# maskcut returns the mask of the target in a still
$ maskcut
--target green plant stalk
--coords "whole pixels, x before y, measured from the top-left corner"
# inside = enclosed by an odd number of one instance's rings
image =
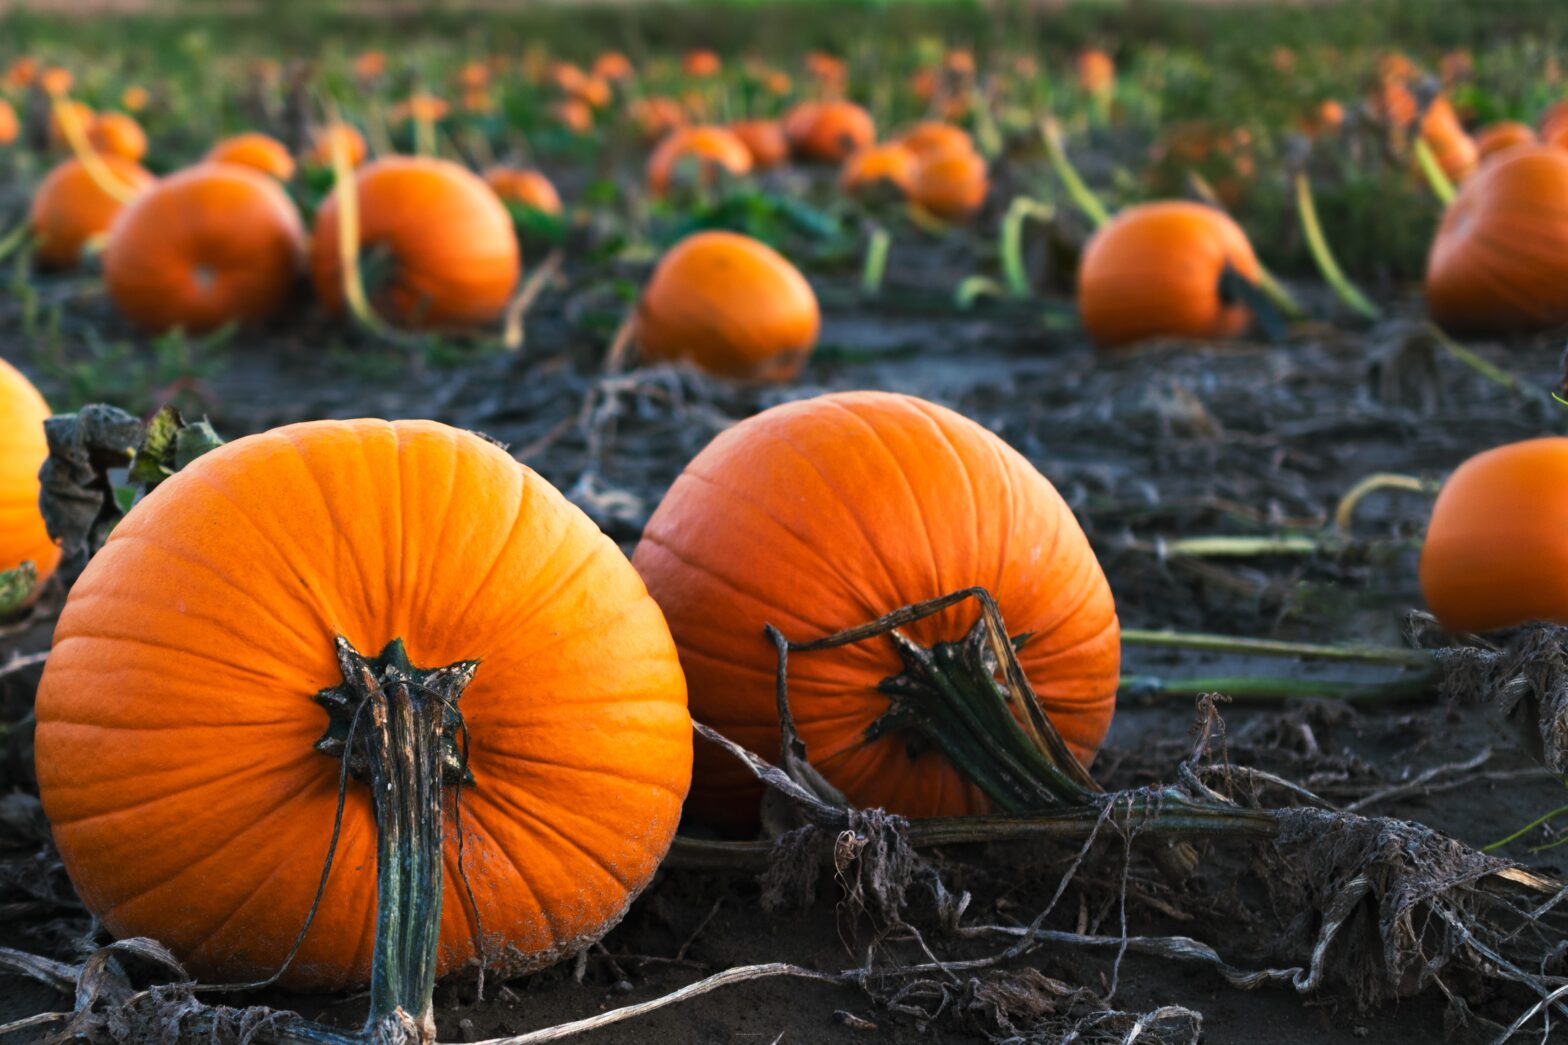
[[[1456,193],[1454,186],[1442,168],[1427,142],[1419,136],[1415,138],[1413,149],[1418,163],[1432,192],[1445,207],[1452,203]]]
[[[0,239],[0,261],[22,248],[32,240],[31,223],[25,219]]]
[[[1097,227],[1102,226],[1110,220],[1110,212],[1081,178],[1068,157],[1061,138],[1060,126],[1055,119],[1047,117],[1041,124],[1041,131],[1047,155],[1053,169],[1063,184],[1076,206],[1086,214]]]
[[[1366,496],[1379,490],[1392,489],[1431,495],[1437,492],[1437,484],[1415,477],[1389,473],[1378,473],[1368,476],[1356,483],[1342,496],[1334,515],[1334,528],[1342,537],[1351,535],[1355,510]]]
[[[1309,555],[1318,553],[1333,545],[1334,541],[1313,535],[1229,536],[1222,535],[1171,539],[1161,542],[1158,547],[1165,555],[1200,558],[1252,557],[1270,555]]]
[[[1187,679],[1170,679],[1147,675],[1122,676],[1118,690],[1119,697],[1156,696],[1174,698],[1192,698],[1211,693],[1218,693],[1240,701],[1271,701],[1310,698],[1335,699],[1355,703],[1367,703],[1418,698],[1427,693],[1435,677],[1435,672],[1424,672],[1382,683],[1371,684],[1355,682],[1246,676],[1221,676]]]
[[[1007,296],[1005,288],[995,280],[979,275],[971,275],[962,279],[953,292],[953,305],[960,310],[969,310],[981,297],[992,297],[1001,298]]]
[[[1381,319],[1381,312],[1343,273],[1328,246],[1318,218],[1308,178],[1303,171],[1295,175],[1295,189],[1298,214],[1303,231],[1316,266],[1325,281],[1344,305],[1357,314],[1371,321]]]
[[[1435,323],[1428,323],[1428,328],[1435,340],[1451,356],[1489,381],[1511,391],[1523,391],[1517,378],[1512,374],[1492,364],[1450,336]]]
[[[1031,293],[1023,258],[1022,235],[1025,223],[1032,218],[1043,223],[1054,220],[1055,210],[1051,205],[1020,195],[1010,203],[1001,223],[999,251],[1006,289],[1011,296],[1021,298],[1029,297]]]
[[[1536,818],[1527,824],[1508,835],[1483,847],[1482,852],[1491,852],[1510,844],[1536,828],[1541,826],[1553,819],[1568,812],[1568,804],[1556,808]]]
[[[1166,630],[1122,629],[1121,638],[1123,646],[1157,647],[1324,661],[1383,664],[1414,668],[1430,668],[1434,663],[1430,654],[1422,650],[1374,646],[1317,644],[1200,633],[1185,633]]]
[[[891,244],[891,236],[884,227],[877,226],[872,229],[867,244],[862,267],[861,290],[866,297],[876,297],[880,292],[884,280]]]

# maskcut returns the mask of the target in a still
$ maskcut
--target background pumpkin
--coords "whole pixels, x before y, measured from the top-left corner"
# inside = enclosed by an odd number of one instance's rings
[[[492,321],[503,311],[518,280],[521,265],[519,249],[508,212],[488,186],[468,170],[442,159],[396,156],[376,160],[357,174],[361,252],[389,252],[394,270],[385,286],[370,289],[378,309],[407,324],[428,327],[471,325]],[[318,210],[311,248],[312,276],[318,296],[333,311],[342,309],[342,279],[337,230],[339,189],[335,189]]]
[[[744,144],[751,156],[753,169],[761,170],[772,169],[783,164],[789,157],[789,145],[779,121],[763,119],[736,120],[729,128]]]
[[[101,154],[112,155],[138,162],[145,156],[148,147],[147,136],[135,119],[126,114],[117,112],[108,112],[95,115],[88,130],[87,139],[92,148]]]
[[[873,620],[908,604],[980,584],[996,597],[1011,633],[1035,632],[1019,656],[1053,722],[1079,760],[1090,761],[1110,724],[1118,681],[1119,632],[1111,593],[1086,538],[1056,490],[1029,462],[987,430],[952,411],[910,396],[852,391],[776,406],[723,432],[691,462],[652,516],[633,560],[670,623],[689,682],[692,716],[771,760],[780,748],[774,693],[775,649],[762,633],[767,622],[802,642]],[[902,671],[900,659],[884,638],[835,649],[790,658],[791,706],[812,763],[854,803],[917,816],[976,813],[990,808],[986,797],[932,750],[915,756],[901,735],[864,743],[862,734],[890,705],[875,686]],[[690,811],[700,817],[737,826],[754,822],[758,795],[746,771],[713,745],[699,742]],[[973,604],[963,604],[904,629],[921,646],[961,639],[977,617]]]
[[[333,156],[334,142],[340,142],[351,167],[359,167],[367,157],[367,147],[363,135],[352,125],[339,122],[320,127],[313,133],[311,146],[305,157],[306,165],[327,168],[333,167]]]
[[[484,173],[484,180],[502,201],[516,203],[552,215],[559,215],[562,210],[562,203],[554,186],[543,173],[533,170],[503,167],[492,167]]]
[[[946,220],[955,221],[972,216],[984,205],[989,185],[986,163],[978,153],[966,148],[949,148],[925,154],[916,166],[909,191],[910,199],[928,212]]]
[[[1078,273],[1077,298],[1081,322],[1100,347],[1113,347],[1151,337],[1225,338],[1241,333],[1250,319],[1250,311],[1243,305],[1225,300],[1219,286],[1227,264],[1243,278],[1256,282],[1262,271],[1243,230],[1223,212],[1201,204],[1182,201],[1163,201],[1127,207],[1094,233],[1085,249]]]
[[[206,162],[168,176],[135,199],[115,221],[104,255],[104,274],[110,296],[121,312],[138,325],[155,332],[180,327],[191,333],[205,332],[233,321],[255,323],[272,316],[286,303],[303,269],[304,231],[296,207],[275,179],[249,167]]]
[[[1568,437],[1547,437],[1505,445],[1474,456],[1461,464],[1444,484],[1435,503],[1420,559],[1420,584],[1428,605],[1446,629],[1457,632],[1487,632],[1538,621],[1568,624],[1568,468]]]
[[[971,137],[961,128],[940,121],[928,120],[916,124],[896,139],[912,152],[922,157],[951,150],[975,151]]]
[[[743,235],[725,231],[708,231],[690,235],[663,255],[643,292],[637,312],[636,336],[643,355],[652,361],[688,361],[706,371],[728,377],[763,380],[788,380],[796,375],[815,344],[821,322],[817,300],[808,282],[788,260],[766,245]]]
[[[1484,161],[1516,145],[1536,143],[1537,139],[1534,130],[1527,124],[1517,121],[1505,121],[1493,122],[1481,129],[1475,138],[1479,159]]]
[[[1445,328],[1457,333],[1497,333],[1537,330],[1568,322],[1568,151],[1551,147],[1520,145],[1498,155],[1464,185],[1446,211],[1428,254],[1425,289],[1429,313]]]
[[[49,455],[42,424],[52,414],[43,398],[22,373],[0,357],[0,572],[11,570],[28,561],[36,568],[40,580],[47,578],[58,564],[59,550],[48,535],[40,512],[38,471]]]
[[[208,161],[229,163],[254,168],[283,181],[291,180],[295,171],[295,162],[284,145],[270,136],[256,132],[247,132],[218,141],[205,157]]]
[[[691,172],[700,184],[711,185],[720,169],[736,177],[748,173],[752,167],[751,153],[742,140],[726,128],[714,126],[694,126],[675,129],[660,143],[651,156],[647,168],[647,178],[650,191],[658,197],[667,193],[685,168],[694,168]]]
[[[471,737],[472,788],[462,790],[464,862],[494,961],[513,970],[541,965],[581,948],[613,925],[651,876],[672,839],[690,774],[691,729],[677,656],[660,612],[618,548],[549,484],[480,437],[432,422],[307,422],[239,440],[203,456],[131,510],[75,586],[60,621],[37,701],[37,762],[41,794],[63,860],[84,902],[118,936],[151,934],[175,951],[195,974],[220,982],[266,976],[279,967],[311,905],[333,821],[340,764],[312,748],[329,721],[312,696],[342,681],[333,646],[339,634],[368,656],[401,637],[415,666],[436,667],[478,657],[482,663],[459,703]],[[319,913],[285,984],[335,990],[362,982],[368,973],[376,903],[377,834],[365,785],[351,780],[334,868]],[[445,974],[473,958],[470,915],[448,816],[439,969]]]
[[[913,184],[920,158],[900,142],[892,142],[859,150],[846,159],[840,171],[840,187],[847,193],[871,193],[881,186],[891,186],[901,195],[907,195]]]
[[[785,120],[784,129],[796,154],[804,159],[826,163],[840,163],[854,152],[872,145],[876,139],[875,122],[866,110],[852,102],[840,99],[818,102],[804,103]]]
[[[29,222],[36,240],[34,258],[42,266],[48,268],[68,268],[78,263],[83,248],[91,238],[107,231],[124,204],[100,185],[79,161],[70,158],[55,167],[39,186],[31,206]],[[103,156],[101,161],[119,183],[130,189],[139,190],[153,184],[154,177],[134,162],[111,156]]]

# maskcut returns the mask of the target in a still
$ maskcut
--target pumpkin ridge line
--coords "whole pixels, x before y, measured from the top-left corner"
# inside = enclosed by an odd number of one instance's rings
[[[331,499],[325,486],[296,437],[299,433],[292,425],[279,430],[282,441],[287,444],[316,491],[317,498],[327,518],[332,521],[331,532],[333,536],[333,564],[341,561],[340,549],[344,543],[342,529],[334,515]],[[348,541],[350,558],[353,563],[358,583],[353,590],[363,593],[368,592],[367,575],[359,556],[359,541]],[[341,425],[354,435],[353,442],[362,448],[365,442],[360,436],[359,425],[346,421]],[[328,590],[329,586],[321,584],[321,575],[314,575],[309,589],[313,594]],[[329,627],[330,635],[344,634],[342,626]],[[386,513],[397,519],[401,527],[401,512]],[[366,458],[366,475],[375,474]],[[340,620],[345,616],[339,612],[332,615]],[[392,503],[401,505],[401,494]]]
[[[800,617],[790,608],[774,606],[772,600],[763,598],[753,590],[732,581],[705,563],[688,558],[649,530],[643,537],[686,567],[705,574],[737,594],[741,594],[779,614],[793,617],[796,622],[807,626],[815,634],[832,634],[835,629],[815,624]]]
[[[492,788],[486,797],[496,806],[505,806],[524,819],[534,823],[536,827],[586,858],[620,887],[629,890],[633,887],[619,875],[600,854],[591,851],[574,838],[557,829],[524,805],[515,801],[507,794],[504,786]],[[552,806],[559,812],[575,816],[581,815],[555,802],[541,800],[541,804]],[[598,823],[588,816],[582,814],[580,818],[590,823]]]

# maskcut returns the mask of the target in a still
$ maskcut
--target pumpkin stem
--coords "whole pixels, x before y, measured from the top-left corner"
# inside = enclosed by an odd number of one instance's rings
[[[862,268],[861,291],[864,296],[874,299],[880,292],[886,269],[892,239],[884,227],[877,225],[872,228],[867,244]]]
[[[1381,311],[1344,275],[1330,249],[1318,218],[1309,180],[1304,172],[1298,172],[1295,177],[1296,202],[1301,225],[1314,261],[1321,275],[1344,305],[1367,320],[1375,321],[1381,318]]]
[[[337,653],[344,683],[322,691],[314,699],[328,711],[329,727],[315,748],[346,763],[349,772],[369,784],[378,833],[376,933],[371,976],[371,1006],[363,1036],[371,1040],[434,1042],[433,993],[437,962],[443,889],[443,787],[474,783],[466,759],[467,730],[456,704],[479,668],[479,661],[465,661],[429,671],[413,666],[401,639],[393,641],[373,660],[359,653],[345,638],[337,638]],[[355,729],[355,720],[363,709],[364,718]]]
[[[1063,144],[1060,124],[1054,117],[1048,117],[1041,121],[1042,138],[1051,166],[1067,190],[1074,203],[1089,217],[1096,227],[1102,226],[1110,220],[1110,214],[1104,205],[1082,179],[1068,157]]]
[[[91,178],[103,192],[121,204],[127,203],[137,195],[138,188],[123,181],[117,177],[92,146],[66,95],[59,94],[52,97],[50,103],[56,121],[71,151]]]
[[[1046,224],[1055,219],[1055,207],[1025,196],[1018,196],[1012,200],[1001,223],[999,252],[1008,294],[1014,297],[1025,298],[1030,297],[1031,289],[1023,257],[1022,234],[1025,222],[1030,218]]]
[[[1424,138],[1418,137],[1414,141],[1413,150],[1419,166],[1433,194],[1445,207],[1451,203],[1456,193],[1453,183],[1442,168],[1430,146]]]

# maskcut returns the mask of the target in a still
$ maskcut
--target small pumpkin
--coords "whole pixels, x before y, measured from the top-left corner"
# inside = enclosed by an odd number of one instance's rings
[[[593,75],[612,82],[619,82],[632,79],[635,75],[635,70],[629,59],[622,52],[608,51],[597,56],[592,66]]]
[[[121,107],[130,113],[135,114],[144,111],[151,101],[151,94],[146,88],[138,85],[129,85],[121,92],[120,99]]]
[[[1109,728],[1118,683],[1119,631],[1112,594],[1085,536],[1051,482],[997,436],[951,410],[908,395],[849,391],[773,407],[724,431],[688,465],[652,516],[632,559],[669,621],[688,680],[692,715],[749,749],[773,758],[781,745],[775,698],[776,649],[762,631],[770,623],[800,642],[866,623],[907,605],[978,585],[991,591],[1012,634],[1031,634],[1018,655],[1052,722],[1079,761],[1088,764]],[[900,729],[867,736],[891,706],[879,685],[904,669],[892,646],[882,639],[790,657],[789,691],[794,719],[813,765],[854,804],[916,817],[988,812],[991,802],[936,749],[908,742]],[[759,792],[745,769],[711,744],[699,743],[689,810],[695,817],[733,826],[755,823]],[[976,617],[967,603],[902,629],[921,647],[961,640]]]
[[[1568,195],[1568,151],[1545,146],[1520,145],[1499,154],[1464,185],[1446,211],[1428,254],[1425,289],[1429,313],[1445,328],[1457,333],[1508,333],[1544,329],[1568,322],[1568,212],[1561,203]]]
[[[275,179],[249,167],[206,162],[168,176],[137,197],[114,222],[104,255],[104,274],[109,295],[120,311],[136,324],[153,332],[179,328],[200,334],[230,322],[257,323],[275,314],[287,301],[303,268],[304,230],[296,207]]]
[[[722,68],[722,62],[718,55],[710,50],[698,49],[687,52],[682,58],[682,70],[688,77],[707,79],[718,75]]]
[[[633,102],[628,111],[628,115],[642,137],[647,142],[659,141],[688,122],[685,112],[676,100],[662,96],[649,96]]]
[[[1245,233],[1229,216],[1214,208],[1188,201],[1162,201],[1127,207],[1094,233],[1084,251],[1077,278],[1077,297],[1081,322],[1100,347],[1114,347],[1152,337],[1171,336],[1208,339],[1231,337],[1245,330],[1251,311],[1222,292],[1222,281],[1227,266],[1246,281],[1257,282],[1262,271]]]
[[[384,286],[369,289],[377,309],[405,324],[424,328],[483,324],[494,320],[504,310],[520,275],[520,253],[509,215],[493,191],[475,174],[447,160],[424,157],[390,156],[365,165],[356,176],[361,253],[384,254],[392,265]],[[339,187],[335,189],[318,210],[311,248],[311,270],[318,297],[334,312],[342,309],[343,295],[338,235]]]
[[[29,222],[36,240],[35,259],[44,268],[67,268],[77,264],[88,241],[106,232],[124,205],[121,200],[110,194],[77,159],[69,159],[56,166],[39,186],[32,201]],[[142,190],[154,182],[153,176],[134,162],[117,157],[105,156],[100,160],[120,185],[132,190]]]
[[[764,243],[730,231],[704,231],[684,238],[662,257],[643,292],[636,317],[636,338],[644,357],[656,361],[687,361],[706,371],[730,378],[783,382],[796,376],[815,344],[820,326],[819,304],[808,282],[790,262]]]
[[[49,536],[39,509],[40,487],[38,473],[49,453],[42,423],[52,414],[38,390],[12,365],[0,357],[0,437],[0,574],[31,562],[40,582],[51,575],[58,562],[60,552]]]
[[[593,108],[585,102],[577,98],[568,98],[560,101],[551,107],[551,113],[562,127],[578,134],[586,134],[592,129],[594,122]]]
[[[942,121],[929,120],[918,123],[905,132],[897,139],[903,146],[922,158],[948,151],[975,151],[973,142],[969,134],[961,128]]]
[[[65,95],[74,85],[74,75],[69,70],[62,67],[45,67],[38,76],[38,84],[45,94],[51,97],[57,97]]]
[[[779,121],[764,119],[735,120],[728,128],[746,147],[751,157],[753,169],[764,170],[775,168],[785,163],[789,155],[789,145]]]
[[[377,50],[367,50],[356,56],[352,64],[355,77],[362,82],[370,83],[380,78],[386,70],[387,61],[384,52]]]
[[[846,193],[864,195],[880,192],[891,186],[900,196],[909,195],[920,160],[903,142],[891,142],[859,150],[846,159],[840,173],[840,186]]]
[[[562,211],[562,202],[554,186],[544,174],[535,170],[499,166],[491,168],[484,173],[484,181],[502,201],[514,203],[551,215],[559,215]]]
[[[1431,103],[1422,117],[1419,130],[1422,139],[1427,143],[1444,174],[1453,182],[1462,182],[1473,170],[1479,158],[1479,152],[1476,143],[1465,131],[1446,96],[1438,95]]]
[[[670,133],[654,151],[647,165],[647,179],[650,192],[656,196],[663,196],[684,176],[691,176],[704,185],[712,185],[720,169],[734,176],[744,175],[752,169],[751,153],[739,137],[724,127],[701,125],[679,128]]]
[[[313,134],[310,148],[304,159],[305,165],[322,168],[331,168],[334,164],[334,143],[338,143],[343,150],[350,167],[358,167],[366,160],[367,150],[365,139],[358,129],[347,123],[337,122],[317,128]]]
[[[1539,621],[1568,625],[1568,502],[1560,494],[1568,488],[1568,437],[1545,437],[1509,444],[1480,453],[1461,464],[1445,482],[1434,505],[1420,560],[1420,583],[1427,605],[1447,630],[1458,632],[1488,632]]]
[[[14,144],[20,135],[20,121],[15,109],[9,102],[0,97],[0,146],[8,146]]]
[[[957,221],[973,216],[984,205],[989,185],[986,163],[980,155],[972,150],[960,147],[929,153],[921,158],[915,170],[909,193],[910,199],[924,210],[944,220]]]
[[[876,137],[875,123],[867,111],[855,103],[841,99],[801,103],[786,116],[783,127],[794,152],[803,159],[825,163],[838,164],[855,152],[874,144]]]
[[[90,146],[100,154],[118,156],[137,163],[145,156],[148,147],[147,136],[135,119],[125,113],[107,112],[95,116],[88,130],[87,138]]]
[[[1345,112],[1343,104],[1334,99],[1325,99],[1298,120],[1298,126],[1308,138],[1318,138],[1336,133],[1343,127],[1345,120]]]
[[[472,678],[452,699],[468,735],[459,840],[450,814],[435,825],[439,942],[431,961],[442,975],[473,961],[475,914],[490,962],[511,972],[547,964],[603,935],[645,886],[671,843],[689,778],[692,737],[677,654],[659,610],[619,549],[548,483],[487,440],[431,421],[311,421],[240,439],[208,453],[167,480],[130,511],[78,581],[62,614],[36,703],[39,789],[65,866],[83,901],[117,937],[152,936],[173,950],[193,973],[216,983],[263,978],[278,970],[311,909],[334,819],[345,730],[343,665],[398,651],[417,669],[463,668]],[[369,788],[351,776],[332,872],[310,932],[282,981],[289,987],[339,991],[366,982],[376,930],[378,830]],[[455,724],[441,735],[447,760],[463,758]]]
[[[259,132],[248,132],[220,140],[210,149],[205,158],[209,161],[244,166],[266,173],[281,181],[289,181],[295,173],[295,161],[280,141]]]
[[[1484,162],[1498,154],[1516,145],[1533,144],[1537,142],[1535,131],[1529,125],[1519,121],[1504,120],[1492,123],[1482,128],[1474,138],[1480,162]]]
[[[1076,57],[1075,64],[1078,82],[1081,89],[1092,95],[1105,95],[1114,88],[1116,73],[1114,61],[1104,50],[1092,48],[1081,51]]]

